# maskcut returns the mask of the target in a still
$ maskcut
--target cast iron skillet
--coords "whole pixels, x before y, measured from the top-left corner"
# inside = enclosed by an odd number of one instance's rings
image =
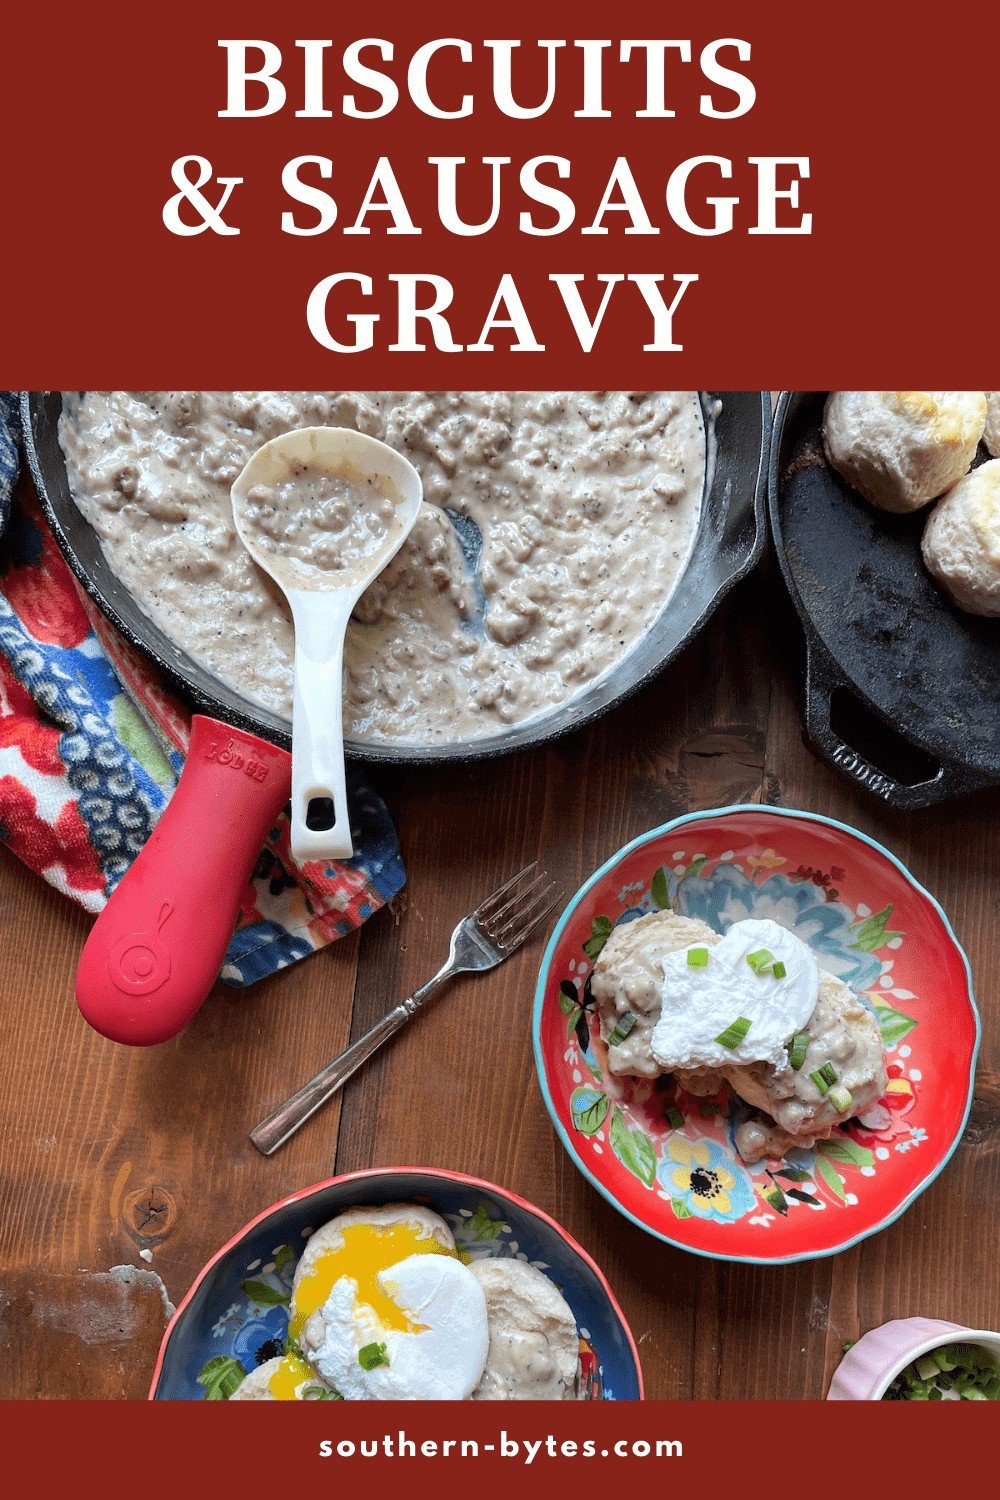
[[[57,392],[22,396],[24,437],[33,479],[60,547],[83,586],[125,636],[159,665],[198,710],[180,782],[148,842],[115,889],[88,936],[77,973],[76,998],[85,1019],[105,1036],[134,1045],[153,1045],[177,1034],[193,1016],[217,975],[245,885],[269,827],[288,798],[291,782],[288,722],[255,707],[186,657],[143,613],[106,564],[96,534],[73,504],[56,429],[62,400]],[[700,627],[727,589],[754,564],[764,545],[763,498],[770,419],[764,392],[726,394],[712,445],[706,501],[693,555],[680,584],[650,632],[617,669],[561,709],[482,741],[426,746],[388,746],[355,742],[347,748],[368,759],[407,762],[471,759],[533,745],[573,728],[610,707],[664,665]],[[702,393],[707,411],[714,406],[714,393]]]
[[[960,612],[934,582],[921,561],[920,541],[927,510],[899,517],[866,504],[824,460],[821,429],[826,392],[785,392],[777,404],[770,465],[769,515],[777,556],[792,599],[804,626],[806,645],[806,729],[811,742],[826,759],[893,806],[914,809],[1000,782],[1000,623]]]
[[[345,748],[354,758],[397,763],[458,762],[490,757],[537,745],[585,724],[626,697],[663,668],[696,635],[728,591],[758,561],[765,544],[764,497],[771,420],[768,394],[761,392],[700,393],[706,412],[721,398],[709,463],[707,492],[693,554],[683,578],[653,627],[618,666],[562,707],[481,739],[416,745],[348,739]],[[108,566],[95,533],[71,500],[65,463],[56,432],[62,401],[58,391],[22,394],[23,429],[28,460],[38,494],[61,550],[87,592],[120,631],[159,666],[196,709],[286,748],[290,747],[290,722],[247,701],[183,653],[144,613]]]

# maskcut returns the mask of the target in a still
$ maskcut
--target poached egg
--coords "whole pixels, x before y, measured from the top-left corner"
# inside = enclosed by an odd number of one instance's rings
[[[465,1400],[479,1384],[485,1365],[489,1346],[486,1298],[478,1281],[460,1260],[446,1256],[413,1255],[376,1274],[380,1291],[403,1316],[404,1327],[397,1316],[384,1322],[370,1306],[360,1301],[356,1284],[346,1278],[338,1281],[323,1307],[324,1340],[311,1356],[317,1371],[346,1399]]]
[[[763,1061],[778,1069],[788,1066],[787,1042],[805,1027],[816,1006],[819,993],[819,967],[810,949],[795,935],[771,920],[747,919],[734,923],[717,945],[694,945],[663,956],[662,1008],[650,1042],[653,1056],[664,1069],[722,1068]],[[728,1032],[730,1045],[718,1039]]]
[[[458,1259],[450,1229],[439,1216],[420,1206],[400,1204],[348,1210],[314,1232],[297,1268],[291,1300],[289,1331],[290,1347],[268,1384],[275,1399],[294,1399],[304,1380],[318,1372],[343,1399],[451,1399],[451,1387],[464,1384],[464,1368],[475,1366],[469,1389],[474,1388],[482,1373],[488,1341],[485,1300],[478,1285]]]

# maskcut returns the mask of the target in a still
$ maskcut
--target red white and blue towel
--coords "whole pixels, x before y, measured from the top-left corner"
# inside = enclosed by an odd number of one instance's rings
[[[0,719],[0,841],[65,895],[96,914],[145,842],[176,785],[188,740],[191,715],[163,685],[154,669],[119,636],[86,597],[61,556],[28,485],[16,490],[19,435],[17,405],[12,393],[0,392]],[[307,955],[360,925],[400,890],[405,878],[397,836],[385,806],[353,766],[348,778],[357,853],[350,862],[296,864],[289,854],[289,820],[283,814],[268,838],[246,892],[221,978],[243,986]]]

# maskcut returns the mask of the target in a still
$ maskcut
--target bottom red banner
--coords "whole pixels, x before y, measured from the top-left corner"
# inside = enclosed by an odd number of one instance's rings
[[[931,1416],[902,1403],[613,1403],[593,1404],[315,1403],[284,1417],[269,1408],[254,1415],[235,1403],[228,1412],[192,1403],[3,1402],[0,1411],[8,1485],[22,1468],[37,1480],[41,1463],[47,1494],[92,1478],[110,1484],[113,1473],[140,1486],[144,1500],[177,1495],[179,1483],[205,1494],[210,1483],[267,1485],[384,1486],[398,1479],[407,1496],[419,1491],[421,1476],[432,1472],[437,1485],[474,1485],[478,1496],[506,1493],[536,1494],[558,1481],[605,1488],[650,1479],[657,1485],[710,1483],[737,1486],[751,1496],[773,1492],[782,1468],[802,1462],[810,1493],[822,1496],[843,1485],[845,1473],[883,1474],[893,1453],[927,1490],[953,1481],[957,1454],[964,1473],[976,1473],[976,1458],[985,1460],[997,1434],[988,1407],[949,1402]]]

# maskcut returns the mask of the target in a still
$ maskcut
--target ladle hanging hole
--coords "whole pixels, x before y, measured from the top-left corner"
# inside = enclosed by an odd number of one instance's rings
[[[319,832],[326,832],[334,827],[336,820],[334,801],[330,795],[314,795],[308,799],[305,820],[306,826],[310,831]]]

